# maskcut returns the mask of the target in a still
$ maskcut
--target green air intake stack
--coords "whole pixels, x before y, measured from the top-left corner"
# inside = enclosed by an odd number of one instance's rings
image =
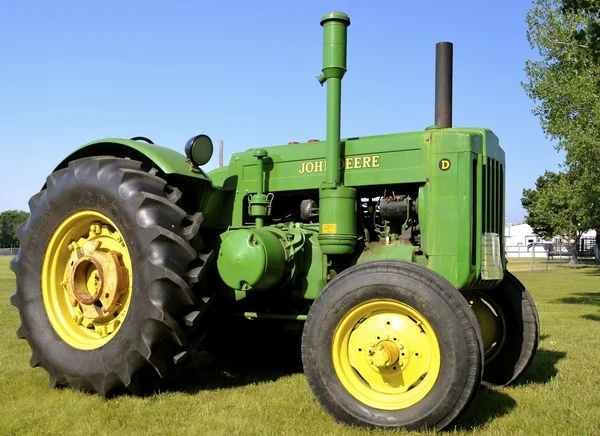
[[[347,255],[353,252],[358,238],[357,233],[356,190],[341,185],[340,135],[341,113],[341,82],[346,70],[346,52],[347,28],[350,24],[350,19],[345,13],[332,12],[323,16],[320,23],[323,28],[323,65],[322,74],[317,78],[322,85],[327,81],[327,89],[326,180],[322,183],[319,193],[319,220],[320,228],[318,239],[324,254],[329,255]]]

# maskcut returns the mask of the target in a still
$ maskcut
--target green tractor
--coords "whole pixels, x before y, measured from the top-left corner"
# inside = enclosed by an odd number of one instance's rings
[[[253,149],[233,154],[228,165],[206,173],[202,168],[211,158],[214,144],[206,134],[190,138],[182,154],[140,138],[98,140],[82,146],[61,162],[30,201],[31,217],[17,230],[22,246],[11,264],[18,286],[10,302],[17,307],[22,321],[16,336],[27,340],[32,350],[31,366],[45,368],[52,384],[107,397],[121,393],[144,394],[182,370],[192,351],[201,349],[215,331],[227,336],[215,344],[234,352],[242,345],[226,326],[267,323],[261,333],[273,348],[283,326],[296,325],[301,333],[301,358],[307,381],[318,402],[336,421],[350,425],[413,429],[448,427],[469,404],[480,385],[504,386],[513,382],[530,365],[538,345],[539,321],[534,302],[525,287],[507,270],[504,254],[504,153],[496,136],[486,128],[452,128],[452,43],[443,42],[436,45],[435,124],[421,131],[340,139],[341,82],[346,70],[346,40],[349,17],[336,12],[323,15],[323,69],[318,81],[327,88],[327,139]]]

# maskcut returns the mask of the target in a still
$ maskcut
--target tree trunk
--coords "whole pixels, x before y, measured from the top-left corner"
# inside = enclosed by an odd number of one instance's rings
[[[575,265],[579,263],[577,255],[578,249],[579,238],[576,238],[575,242],[572,244],[571,249],[571,255],[569,263],[571,265]]]

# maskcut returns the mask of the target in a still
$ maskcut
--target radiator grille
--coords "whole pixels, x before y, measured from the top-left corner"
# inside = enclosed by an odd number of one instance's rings
[[[477,287],[484,287],[493,286],[496,277],[503,272],[505,243],[504,238],[504,165],[496,160],[480,155],[473,161],[473,215],[474,219],[472,240],[473,244],[472,250],[473,261],[478,263],[482,273],[479,279],[473,285]],[[491,250],[493,246],[494,256],[485,255],[484,250]],[[484,161],[480,171],[477,171],[478,159]],[[492,238],[485,244],[486,237]]]
[[[482,178],[481,182],[483,197],[482,218],[482,233],[495,233],[501,236],[501,250],[505,249],[503,240],[504,228],[504,166],[497,161],[488,157],[486,164],[482,166]]]

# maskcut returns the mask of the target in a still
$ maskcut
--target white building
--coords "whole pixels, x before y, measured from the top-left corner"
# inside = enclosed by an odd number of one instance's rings
[[[539,244],[535,246],[535,256],[546,257],[546,250],[543,245],[545,243],[553,243],[561,239],[556,237],[552,239],[544,239],[534,234],[532,229],[529,225],[524,223],[515,225],[508,223],[505,226],[505,241],[506,257],[531,257],[533,253],[532,243]],[[593,238],[597,235],[595,230],[590,230],[581,236],[585,238]],[[565,245],[562,250],[568,256],[568,251]]]
[[[505,246],[527,246],[533,242],[537,243],[544,242],[552,242],[552,240],[544,240],[534,234],[531,227],[527,224],[522,224],[513,225],[509,224],[505,224]]]

